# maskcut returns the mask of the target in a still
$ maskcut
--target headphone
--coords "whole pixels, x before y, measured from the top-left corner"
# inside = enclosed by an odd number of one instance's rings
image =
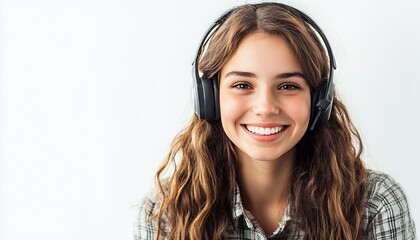
[[[196,114],[202,119],[211,122],[220,120],[219,92],[218,79],[220,74],[216,74],[210,78],[204,74],[200,76],[197,64],[205,46],[211,37],[226,20],[235,9],[235,7],[225,13],[218,19],[214,23],[205,34],[200,44],[193,65],[193,81],[194,109]],[[318,25],[308,16],[299,10],[290,6],[280,3],[267,3],[251,4],[257,9],[264,6],[271,5],[277,5],[292,13],[300,18],[312,27],[318,34],[322,40],[328,53],[330,69],[329,74],[329,79],[322,79],[320,86],[312,90],[311,109],[311,114],[309,126],[309,130],[311,131],[324,125],[330,117],[333,103],[334,88],[333,77],[334,70],[336,69],[336,63],[333,55],[332,50],[326,37]]]

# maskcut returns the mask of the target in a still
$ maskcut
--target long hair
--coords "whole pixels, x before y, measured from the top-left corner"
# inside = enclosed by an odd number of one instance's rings
[[[291,179],[291,211],[293,224],[305,234],[304,239],[356,239],[359,233],[365,194],[367,173],[361,159],[363,147],[360,136],[349,118],[348,112],[338,97],[335,95],[330,119],[324,126],[311,132],[307,132],[304,137],[298,144],[298,152]],[[162,233],[161,224],[162,218],[166,217],[170,227],[168,239],[221,239],[232,219],[233,194],[236,183],[236,158],[234,145],[225,134],[220,122],[210,123],[200,119],[194,115],[192,120],[183,131],[176,136],[164,161],[156,174],[157,184],[160,190],[161,206],[156,216],[159,228],[158,235]],[[255,32],[259,32],[280,37],[289,43],[299,61],[312,91],[321,85],[321,79],[328,77],[329,72],[328,57],[317,35],[310,26],[292,12],[278,4],[267,3],[259,5],[244,5],[236,8],[213,35],[198,63],[199,70],[210,77],[218,73],[233,54],[244,37]],[[173,175],[164,182],[161,175],[173,165]]]

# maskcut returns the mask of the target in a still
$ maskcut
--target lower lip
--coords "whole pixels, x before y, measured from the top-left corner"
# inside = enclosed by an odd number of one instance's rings
[[[260,142],[272,142],[276,140],[282,136],[284,131],[288,128],[286,127],[285,127],[279,132],[274,134],[268,135],[261,135],[253,133],[248,130],[247,129],[243,124],[242,127],[247,134],[252,138]]]

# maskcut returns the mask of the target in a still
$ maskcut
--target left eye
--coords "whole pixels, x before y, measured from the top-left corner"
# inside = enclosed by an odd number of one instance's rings
[[[280,90],[297,90],[299,87],[295,85],[291,84],[285,84],[281,85],[277,88]]]

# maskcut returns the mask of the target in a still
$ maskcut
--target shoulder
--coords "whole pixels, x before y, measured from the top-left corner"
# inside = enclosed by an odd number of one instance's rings
[[[148,193],[140,202],[137,207],[137,214],[135,219],[134,228],[134,240],[152,239],[156,239],[158,227],[158,224],[156,216],[160,209],[161,203],[161,197],[159,192],[156,188],[152,188]],[[165,216],[162,216],[161,228],[161,232],[164,237],[167,232],[166,226],[167,221]]]
[[[387,239],[415,239],[415,234],[414,223],[410,215],[408,202],[405,194],[401,186],[390,176],[384,173],[378,171],[368,170],[367,191],[366,208],[364,214],[365,226],[366,234],[368,234],[370,239],[384,238]]]
[[[408,212],[408,205],[406,196],[402,188],[392,177],[387,174],[378,171],[368,170],[367,193],[367,207],[371,210],[377,210],[385,208],[391,208],[390,211],[404,212]]]

